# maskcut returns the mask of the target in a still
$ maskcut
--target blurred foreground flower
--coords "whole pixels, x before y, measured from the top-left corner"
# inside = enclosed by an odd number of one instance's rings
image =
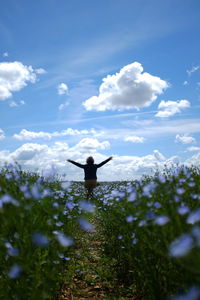
[[[187,219],[187,223],[189,224],[193,224],[199,221],[200,221],[200,208],[198,208],[198,209],[190,213],[190,214]]]
[[[79,205],[80,209],[88,212],[94,212],[95,210],[95,205],[88,201],[80,201]]]
[[[87,231],[95,231],[95,229],[93,225],[85,219],[82,217],[81,217],[78,222],[79,222],[80,227],[84,230]]]
[[[169,220],[168,216],[160,216],[156,217],[154,222],[156,225],[160,225],[161,226],[166,224],[170,221]]]
[[[64,247],[68,247],[73,245],[74,243],[73,239],[69,237],[68,237],[62,233],[58,232],[56,232],[56,237],[60,245]]]
[[[189,291],[182,295],[178,295],[174,297],[170,298],[170,300],[196,300],[200,299],[200,288],[198,287],[191,287],[189,290]]]
[[[49,241],[48,238],[42,233],[39,232],[32,234],[32,242],[36,245],[41,247],[45,247],[49,245]]]
[[[185,255],[192,249],[193,245],[193,239],[189,234],[185,234],[173,242],[171,244],[169,251],[170,256],[175,257],[181,257]]]
[[[11,279],[15,279],[19,277],[21,275],[22,269],[18,264],[14,264],[10,269],[8,272],[8,277]]]

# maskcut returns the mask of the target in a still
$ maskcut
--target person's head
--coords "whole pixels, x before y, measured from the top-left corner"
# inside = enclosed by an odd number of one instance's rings
[[[86,163],[89,164],[93,164],[94,162],[94,160],[92,156],[90,156],[86,159]]]

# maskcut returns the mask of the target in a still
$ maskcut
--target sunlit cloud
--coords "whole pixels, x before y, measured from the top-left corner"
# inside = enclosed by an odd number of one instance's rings
[[[189,144],[194,143],[196,142],[195,138],[194,138],[191,136],[185,135],[187,134],[180,136],[182,135],[177,134],[175,140],[177,142],[179,142],[183,144]]]
[[[158,106],[159,111],[157,113],[155,116],[161,118],[166,118],[174,115],[181,112],[183,109],[191,107],[190,106],[190,102],[187,100],[170,101],[166,101],[162,100]]]
[[[137,143],[142,143],[146,140],[142,137],[134,136],[128,136],[124,138],[124,141],[128,142]]]
[[[35,83],[37,79],[36,73],[32,66],[27,66],[22,64],[21,62],[16,61],[14,62],[4,62],[0,63],[0,100],[5,100],[8,98],[12,97],[12,93],[20,90],[26,86],[28,82]]]
[[[98,134],[94,129],[86,130],[87,129],[80,130],[69,128],[66,129],[61,131],[50,132],[38,131],[40,132],[31,131],[24,129],[21,130],[19,134],[14,134],[13,137],[15,139],[23,141],[24,140],[43,139],[49,140],[53,138],[54,137],[74,136],[87,135],[91,135],[96,136],[94,135]]]
[[[66,160],[71,159],[79,162],[85,164],[86,158],[91,155],[95,158],[95,163],[99,163],[108,157],[104,153],[110,146],[109,140],[99,141],[95,139],[84,138],[72,146],[70,146],[66,143],[62,142],[57,142],[49,146],[44,144],[32,143],[27,143],[12,151],[0,151],[0,165],[2,166],[6,163],[11,163],[18,162],[23,169],[38,171],[42,174],[46,173],[53,168],[56,173],[61,175],[66,174],[66,180],[83,180],[84,174],[82,170],[73,165],[69,164]],[[132,180],[141,176],[144,174],[151,174],[158,170],[162,170],[166,167],[170,167],[181,162],[178,156],[165,157],[159,150],[154,150],[153,152],[145,156],[119,155],[113,154],[113,160],[98,170],[98,179],[101,181],[126,180]],[[188,165],[194,164],[199,165],[200,152],[181,163],[184,163]]]
[[[39,69],[35,69],[35,73],[39,74],[43,74],[47,73],[46,70],[45,70],[42,68],[37,68]]]
[[[164,89],[166,89],[169,85],[166,81],[159,78],[146,72],[143,72],[143,68],[141,64],[137,62],[133,63],[125,66],[117,73],[113,75],[109,75],[101,80],[103,81],[99,88],[99,96],[93,96],[86,100],[83,104],[86,110],[106,111],[104,110],[123,110],[135,108],[136,109],[149,106],[157,99],[158,95],[163,93]]]
[[[191,152],[200,151],[200,147],[195,146],[191,146],[187,148],[186,151]]]
[[[60,83],[57,88],[58,92],[59,95],[63,95],[68,93],[68,86],[64,83]]]

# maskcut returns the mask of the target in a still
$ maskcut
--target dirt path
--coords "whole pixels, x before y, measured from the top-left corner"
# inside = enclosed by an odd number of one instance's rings
[[[98,299],[113,300],[117,299],[124,300],[128,299],[133,300],[139,299],[136,297],[126,297],[118,296],[115,288],[113,288],[115,285],[114,279],[115,277],[112,270],[110,268],[110,261],[106,263],[106,260],[102,254],[103,249],[102,248],[103,240],[98,231],[98,225],[96,221],[94,215],[92,222],[95,228],[95,230],[91,232],[83,232],[81,236],[77,240],[77,246],[75,258],[72,262],[73,270],[71,270],[74,275],[72,278],[70,283],[63,283],[61,290],[58,297],[58,300],[81,300],[88,299],[86,300]]]

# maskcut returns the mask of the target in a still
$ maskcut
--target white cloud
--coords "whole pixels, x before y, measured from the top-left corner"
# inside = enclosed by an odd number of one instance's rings
[[[197,71],[200,67],[200,66],[193,66],[191,69],[186,71],[189,77],[190,76],[193,75],[191,74]]]
[[[22,100],[18,102],[14,101],[11,101],[9,104],[10,107],[16,107],[21,106],[26,104],[25,101]]]
[[[68,91],[68,86],[64,83],[60,83],[57,88],[59,96],[60,95],[62,95],[67,93]]]
[[[8,57],[8,52],[4,52],[3,55],[3,57]]]
[[[124,141],[128,142],[137,143],[143,143],[145,139],[143,137],[133,136],[128,136],[124,138]]]
[[[103,83],[100,85],[99,92],[99,96],[94,96],[86,100],[83,104],[86,110],[94,110],[99,111],[112,110],[137,109],[144,107],[150,106],[152,102],[156,100],[158,95],[163,93],[163,90],[169,86],[167,82],[163,80],[158,77],[145,72],[143,72],[143,68],[141,64],[137,62],[133,63],[125,66],[117,73],[113,75],[109,75],[103,79]]]
[[[3,140],[5,138],[5,134],[3,130],[0,128],[0,140]]]
[[[23,145],[11,154],[11,156],[12,160],[17,161],[30,161],[35,158],[36,158],[38,154],[41,159],[42,157],[42,155],[45,151],[45,154],[47,154],[48,146],[46,145],[42,145],[33,143],[29,143]]]
[[[199,152],[193,155],[193,156],[186,160],[185,164],[188,166],[192,166],[191,165],[196,167],[200,167],[200,150]]]
[[[185,84],[185,86],[189,84],[187,80],[186,79],[183,83],[184,86]]]
[[[104,150],[109,148],[110,147],[110,143],[107,141],[99,142],[97,139],[93,138],[84,138],[74,147],[77,149],[82,149],[80,150],[85,152],[92,151],[96,151],[97,149]]]
[[[84,164],[88,155],[94,155],[95,163],[99,163],[107,158],[104,154],[100,153],[109,147],[109,142],[106,141],[100,142],[94,139],[90,141],[83,139],[79,143],[71,147],[69,147],[67,143],[57,142],[50,146],[34,143],[28,143],[23,145],[14,151],[0,151],[0,165],[4,165],[6,162],[11,163],[18,162],[22,167],[24,169],[35,171],[45,174],[51,171],[53,166],[57,173],[61,175],[66,174],[66,180],[83,180],[84,174],[82,170],[71,164],[66,161],[69,158]],[[152,154],[141,156],[125,156],[113,155],[113,160],[98,170],[98,180],[101,181],[124,180],[132,180],[138,178],[142,175],[152,174],[158,170],[163,170],[166,166],[170,168],[180,162],[180,160],[176,155],[168,158],[164,157],[158,150],[154,150]],[[200,166],[200,152],[183,162],[188,165],[192,165]]]
[[[69,104],[69,102],[64,102],[66,103],[60,104],[58,108],[60,109],[58,110],[62,110],[66,108]]]
[[[159,161],[164,161],[167,159],[164,157],[165,156],[161,154],[158,150],[154,150],[153,153],[154,153],[154,157]]]
[[[181,110],[186,108],[190,107],[190,102],[187,100],[170,101],[166,101],[162,100],[158,106],[158,110],[159,109],[161,110],[154,116],[158,117],[163,118],[169,117],[181,112]]]
[[[71,136],[82,135],[92,135],[94,136],[99,134],[93,129],[89,130],[82,129],[84,130],[80,130],[69,128],[66,129],[59,132],[58,131],[54,132],[45,132],[41,131],[37,132],[31,131],[24,129],[21,130],[19,134],[14,134],[13,137],[14,138],[18,140],[24,140],[41,139],[45,139],[49,140],[53,138],[54,137]]]
[[[25,87],[26,86],[28,82],[35,83],[37,78],[36,75],[35,71],[33,70],[32,66],[26,66],[21,63],[21,62],[16,61],[14,62],[4,62],[0,63],[0,100],[4,100],[11,97],[13,92],[18,91]]]
[[[42,68],[37,68],[39,69],[35,69],[35,73],[39,74],[43,74],[47,73],[46,70],[45,70]]]
[[[10,107],[17,107],[19,105],[15,102],[17,101],[11,101],[9,104]]]
[[[200,147],[192,146],[190,147],[188,147],[186,151],[191,152],[196,151],[200,151]]]
[[[183,144],[187,144],[194,143],[196,142],[195,138],[192,137],[187,135],[187,134],[182,135],[182,136],[178,134],[177,133],[175,141],[178,142],[182,143]]]

